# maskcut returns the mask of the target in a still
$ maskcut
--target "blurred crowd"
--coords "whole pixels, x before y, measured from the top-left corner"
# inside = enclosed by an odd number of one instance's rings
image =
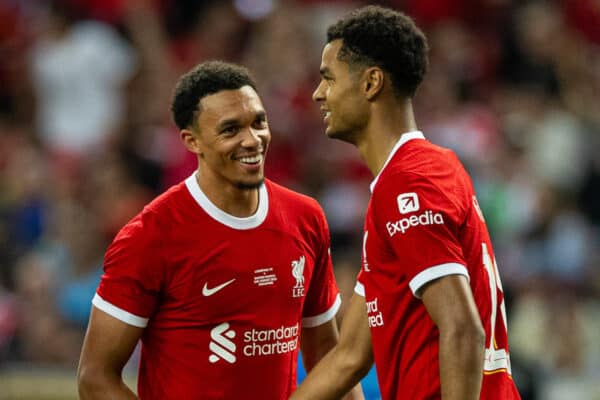
[[[326,139],[319,109],[312,101],[326,26],[339,15],[365,2],[309,0],[0,0],[0,368],[16,364],[75,367],[95,288],[101,276],[103,253],[117,231],[153,197],[191,174],[196,159],[182,147],[168,108],[177,77],[202,60],[215,58],[242,63],[253,71],[266,107],[273,138],[267,161],[267,177],[317,198],[329,218],[336,274],[345,299],[349,298],[360,263],[362,223],[372,178],[352,146]],[[514,375],[525,399],[589,398],[600,375],[600,174],[600,0],[392,0],[373,2],[396,8],[412,15],[429,36],[430,69],[415,99],[417,123],[429,140],[454,149],[472,175],[492,237],[508,303],[509,325]]]

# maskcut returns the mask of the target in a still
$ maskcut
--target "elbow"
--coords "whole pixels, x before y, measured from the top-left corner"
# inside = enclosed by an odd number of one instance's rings
[[[340,355],[342,369],[346,371],[351,376],[358,380],[365,376],[369,371],[373,363],[372,352],[362,352],[355,349],[348,348],[346,349],[340,349],[341,354]]]
[[[465,343],[471,343],[473,347],[479,349],[483,352],[485,347],[485,331],[480,321],[478,319],[477,321],[467,324],[460,329],[460,331],[455,333],[455,335],[457,338]]]
[[[77,372],[77,386],[79,395],[82,400],[95,398],[93,394],[100,393],[104,393],[106,388],[104,380],[102,376],[99,372],[95,371],[91,368],[81,365],[80,366]]]
[[[358,375],[359,379],[360,378],[364,377],[368,373],[372,366],[374,361],[373,358],[372,353],[367,353],[369,354],[363,354],[363,356],[359,358],[355,365],[355,370]]]
[[[482,351],[484,350],[485,346],[485,341],[486,337],[485,335],[485,331],[479,319],[475,325],[474,323],[472,327],[471,327],[469,335],[471,339],[477,346],[477,347],[482,349]]]
[[[94,388],[98,385],[94,380],[94,374],[90,372],[90,370],[84,366],[80,366],[77,373],[77,386],[79,395],[81,399],[85,399],[89,397],[90,394],[94,392]]]
[[[464,350],[471,349],[477,352],[484,353],[485,345],[485,331],[480,321],[479,320],[455,325],[445,330],[441,330],[440,333],[442,337],[441,339],[452,343],[455,348]]]

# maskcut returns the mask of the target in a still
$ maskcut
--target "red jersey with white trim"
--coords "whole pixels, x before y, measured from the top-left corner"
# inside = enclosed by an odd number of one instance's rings
[[[355,291],[365,297],[376,366],[383,399],[432,399],[441,397],[439,369],[439,332],[420,298],[420,291],[426,283],[446,275],[459,274],[467,277],[485,330],[486,338],[485,360],[481,399],[511,400],[520,398],[511,376],[503,292],[488,232],[469,177],[454,153],[427,142],[420,131],[403,134],[382,170],[371,186],[372,193],[365,220],[363,264]]]
[[[104,274],[93,302],[94,306],[129,324],[144,327],[137,393],[143,399],[287,399],[296,386],[296,364],[302,327],[314,327],[331,320],[339,308],[340,299],[333,273],[329,250],[329,232],[323,212],[314,200],[267,181],[259,190],[259,209],[253,217],[237,218],[225,213],[212,204],[199,188],[194,175],[153,201],[120,231],[105,255]]]

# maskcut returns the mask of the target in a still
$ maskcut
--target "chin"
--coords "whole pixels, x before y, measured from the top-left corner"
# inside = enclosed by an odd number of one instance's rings
[[[350,132],[344,131],[338,131],[330,129],[327,129],[325,133],[327,137],[331,139],[335,139],[351,143],[353,143]]]
[[[235,185],[238,189],[247,190],[258,189],[264,182],[264,178],[261,178],[254,181],[240,181],[235,184]]]

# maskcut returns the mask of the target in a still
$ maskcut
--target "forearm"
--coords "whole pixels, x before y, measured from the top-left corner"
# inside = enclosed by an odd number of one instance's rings
[[[478,400],[480,395],[483,370],[484,352],[484,345],[485,337],[477,330],[468,331],[464,330],[460,332],[440,333],[440,350],[439,355],[441,387],[443,400]]]
[[[316,399],[324,400],[333,399],[340,399],[345,394],[351,391],[345,399],[363,399],[362,391],[358,384],[361,378],[368,372],[370,365],[365,366],[361,366],[344,356],[343,352],[336,348],[334,348],[312,369],[304,381],[289,400]]]

